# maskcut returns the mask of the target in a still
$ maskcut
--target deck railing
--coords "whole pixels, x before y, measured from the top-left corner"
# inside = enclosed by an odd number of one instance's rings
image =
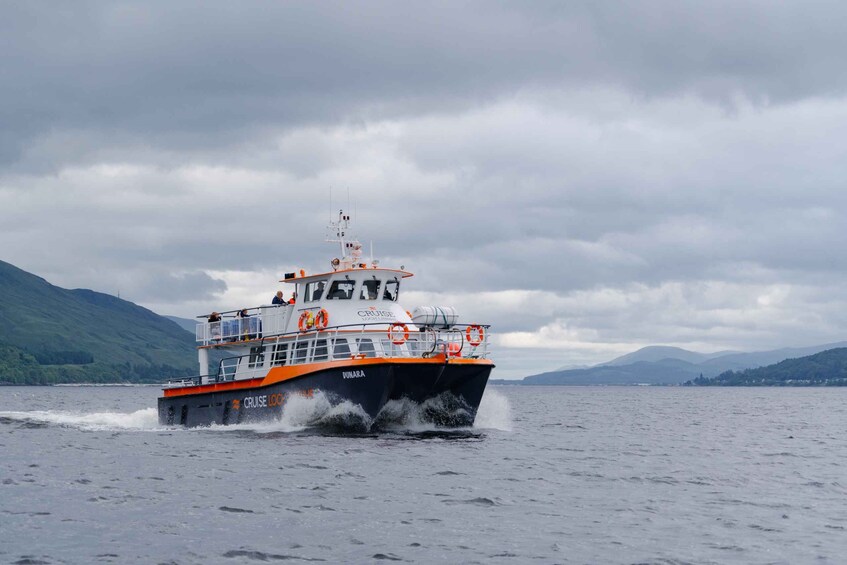
[[[272,367],[297,365],[311,363],[373,357],[386,358],[429,358],[441,354],[448,358],[487,358],[489,354],[490,334],[488,325],[457,324],[448,328],[436,328],[407,325],[408,335],[401,328],[393,334],[386,329],[389,324],[380,322],[334,326],[319,330],[283,333],[270,336],[257,335],[243,345],[251,347],[249,353],[222,359],[210,374],[169,382],[167,386],[184,386],[264,377]],[[467,337],[470,330],[473,342],[469,342]]]
[[[254,339],[264,333],[276,333],[284,326],[290,309],[282,305],[253,308],[247,310],[248,317],[239,317],[239,311],[223,312],[219,321],[210,321],[206,320],[197,322],[195,335],[197,342],[203,345],[207,345]]]

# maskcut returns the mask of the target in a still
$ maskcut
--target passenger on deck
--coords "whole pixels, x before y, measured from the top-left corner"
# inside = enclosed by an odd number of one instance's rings
[[[245,308],[237,312],[237,316],[240,320],[241,331],[242,335],[242,339],[246,341],[252,338],[252,336],[250,333],[250,325],[251,323],[250,316],[247,309]]]
[[[288,304],[292,305],[296,303],[296,292],[294,292],[293,294],[292,292],[292,297],[289,299]]]
[[[282,291],[277,291],[272,301],[272,305],[282,305],[286,304],[285,300],[283,299],[283,295]]]
[[[220,341],[221,337],[221,315],[217,312],[213,312],[208,316],[209,330],[209,335],[212,342]]]

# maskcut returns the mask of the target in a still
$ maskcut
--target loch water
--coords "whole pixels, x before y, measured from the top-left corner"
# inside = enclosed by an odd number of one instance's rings
[[[0,563],[225,563],[296,562],[371,563],[388,561],[426,563],[845,563],[847,555],[847,389],[780,388],[546,387],[492,386],[487,391],[474,428],[442,431],[411,414],[403,426],[366,434],[340,433],[321,424],[319,399],[302,399],[279,423],[184,430],[157,425],[154,387],[0,387]]]

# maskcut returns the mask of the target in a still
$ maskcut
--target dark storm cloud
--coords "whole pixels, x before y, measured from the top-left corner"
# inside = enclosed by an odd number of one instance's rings
[[[414,6],[395,2],[337,3],[80,3],[69,6],[46,3],[4,3],[0,61],[4,87],[0,93],[0,156],[7,165],[19,161],[35,138],[62,131],[96,130],[99,137],[121,142],[128,131],[158,145],[203,150],[245,139],[257,129],[311,123],[324,124],[465,108],[534,86],[564,88],[607,85],[646,97],[691,93],[729,105],[738,97],[764,102],[791,101],[811,94],[837,96],[844,92],[847,76],[841,57],[847,48],[843,26],[845,7],[838,3],[635,2],[625,3],[427,3]]]

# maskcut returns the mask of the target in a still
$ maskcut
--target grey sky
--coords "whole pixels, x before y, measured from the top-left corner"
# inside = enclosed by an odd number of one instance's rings
[[[74,3],[0,3],[0,258],[63,285],[112,292],[166,314],[190,316],[216,308],[233,308],[269,300],[284,270],[324,268],[334,250],[322,242],[332,186],[337,204],[345,204],[347,187],[357,204],[357,231],[386,263],[402,263],[418,275],[407,284],[406,303],[452,303],[469,319],[493,322],[499,338],[502,376],[517,376],[564,365],[601,361],[645,344],[666,343],[701,350],[765,348],[843,340],[847,324],[843,243],[847,238],[847,94],[847,8],[836,2],[425,3]]]

